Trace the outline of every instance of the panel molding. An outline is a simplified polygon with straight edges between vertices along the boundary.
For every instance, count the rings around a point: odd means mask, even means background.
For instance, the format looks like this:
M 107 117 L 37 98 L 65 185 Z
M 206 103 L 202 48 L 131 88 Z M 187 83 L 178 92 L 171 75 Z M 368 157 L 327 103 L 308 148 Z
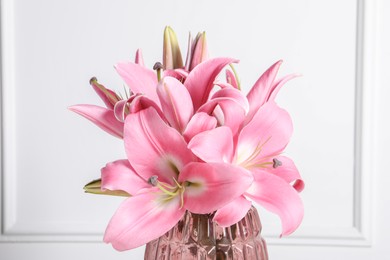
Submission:
M 373 158 L 375 154 L 374 145 L 372 141 L 374 120 L 373 98 L 376 86 L 375 77 L 375 60 L 376 28 L 377 10 L 376 1 L 357 0 L 357 21 L 356 49 L 355 116 L 354 163 L 354 199 L 353 226 L 349 228 L 333 228 L 325 230 L 300 228 L 299 233 L 292 237 L 281 239 L 274 236 L 267 236 L 267 242 L 271 245 L 313 245 L 336 246 L 371 246 L 371 231 L 372 179 L 371 175 Z M 1 225 L 0 242 L 101 242 L 102 235 L 53 233 L 47 234 L 43 233 L 21 234 L 15 231 L 17 220 L 16 207 L 17 203 L 16 188 L 16 157 L 15 148 L 16 137 L 14 129 L 16 116 L 15 107 L 14 35 L 14 2 L 10 0 L 0 0 L 1 6 L 1 95 L 2 102 L 1 125 L 1 141 L 2 145 L 1 158 L 1 200 L 2 204 L 0 217 Z
M 15 95 L 13 88 L 15 85 L 15 61 L 14 56 L 15 52 L 14 35 L 14 4 L 12 0 L 2 0 L 1 3 L 1 74 L 1 99 L 2 103 L 1 112 L 1 144 L 2 149 L 1 154 L 1 203 L 1 228 L 2 234 L 6 233 L 15 223 L 16 217 L 16 196 L 15 192 L 16 188 L 15 183 L 16 169 L 15 142 L 16 138 L 14 128 L 16 115 L 15 110 Z

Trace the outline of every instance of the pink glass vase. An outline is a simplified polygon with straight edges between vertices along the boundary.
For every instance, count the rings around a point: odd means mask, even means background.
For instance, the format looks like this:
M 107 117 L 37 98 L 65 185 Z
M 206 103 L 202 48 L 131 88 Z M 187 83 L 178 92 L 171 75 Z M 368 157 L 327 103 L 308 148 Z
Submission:
M 256 209 L 252 207 L 241 221 L 227 228 L 222 228 L 212 221 L 212 215 L 208 214 L 203 215 L 193 214 L 187 211 L 184 217 L 177 223 L 175 227 L 159 238 L 150 242 L 146 246 L 145 255 L 144 260 L 189 260 L 193 259 L 200 260 L 240 260 L 244 259 L 251 260 L 268 260 L 268 256 L 266 244 L 264 240 L 261 236 L 261 223 Z

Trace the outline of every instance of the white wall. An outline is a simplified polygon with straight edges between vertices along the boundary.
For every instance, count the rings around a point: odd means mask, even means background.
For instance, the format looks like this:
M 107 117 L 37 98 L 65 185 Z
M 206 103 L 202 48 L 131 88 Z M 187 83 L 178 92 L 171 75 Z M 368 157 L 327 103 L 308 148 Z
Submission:
M 122 198 L 86 195 L 82 191 L 82 186 L 90 180 L 99 177 L 99 170 L 105 163 L 124 156 L 121 142 L 104 133 L 90 123 L 67 110 L 68 106 L 81 103 L 98 104 L 98 100 L 88 83 L 90 77 L 95 76 L 108 87 L 122 91 L 124 84 L 111 66 L 117 62 L 134 58 L 134 51 L 141 46 L 148 67 L 161 60 L 162 44 L 162 32 L 165 25 L 171 25 L 179 36 L 184 53 L 188 33 L 206 30 L 211 56 L 232 56 L 241 60 L 237 68 L 246 92 L 262 72 L 277 59 L 285 59 L 280 75 L 298 72 L 304 76 L 291 82 L 282 90 L 278 99 L 279 104 L 289 110 L 294 120 L 295 133 L 287 152 L 296 162 L 307 185 L 302 195 L 305 205 L 305 218 L 299 230 L 289 238 L 279 239 L 280 226 L 277 218 L 259 208 L 271 259 L 386 259 L 387 245 L 390 235 L 385 232 L 390 229 L 388 204 L 390 195 L 386 188 L 390 180 L 386 164 L 388 160 L 390 95 L 388 73 L 390 53 L 390 33 L 386 25 L 390 24 L 390 3 L 384 0 L 312 1 L 307 0 L 247 1 L 155 1 L 151 2 L 74 0 L 60 1 L 38 0 L 1 0 L 2 86 L 2 161 L 0 259 L 77 259 L 88 256 L 98 259 L 142 259 L 143 249 L 119 253 L 100 241 L 106 225 Z

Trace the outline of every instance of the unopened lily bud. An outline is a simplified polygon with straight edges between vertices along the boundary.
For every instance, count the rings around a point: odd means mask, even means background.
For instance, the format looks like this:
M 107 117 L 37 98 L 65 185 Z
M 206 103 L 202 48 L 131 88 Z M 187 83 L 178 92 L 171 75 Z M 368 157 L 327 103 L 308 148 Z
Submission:
M 175 32 L 168 26 L 167 26 L 164 31 L 163 52 L 163 63 L 164 69 L 171 69 L 182 68 L 183 66 L 182 56 L 181 53 L 177 38 Z
M 191 59 L 190 70 L 191 70 L 196 66 L 207 59 L 208 57 L 208 51 L 206 37 L 206 33 L 204 32 L 202 33 L 198 33 L 198 34 L 193 43 L 192 50 L 192 55 Z
M 101 187 L 101 179 L 96 179 L 98 180 L 94 180 L 88 183 L 84 186 L 84 191 L 87 193 L 103 195 L 119 196 L 123 196 L 128 197 L 131 195 L 126 192 L 121 190 L 113 190 L 115 191 L 107 190 L 108 189 L 102 190 Z

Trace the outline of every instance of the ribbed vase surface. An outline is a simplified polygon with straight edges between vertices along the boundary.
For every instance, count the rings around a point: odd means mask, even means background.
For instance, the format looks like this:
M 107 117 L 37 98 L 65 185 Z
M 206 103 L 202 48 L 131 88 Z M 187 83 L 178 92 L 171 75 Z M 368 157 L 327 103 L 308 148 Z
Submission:
M 148 243 L 145 252 L 145 260 L 217 260 L 268 260 L 268 255 L 265 241 L 261 236 L 261 223 L 256 209 L 252 207 L 241 221 L 227 228 L 222 228 L 212 221 L 212 215 L 208 214 L 203 215 L 193 214 L 187 211 L 184 217 L 169 232 L 157 239 Z

